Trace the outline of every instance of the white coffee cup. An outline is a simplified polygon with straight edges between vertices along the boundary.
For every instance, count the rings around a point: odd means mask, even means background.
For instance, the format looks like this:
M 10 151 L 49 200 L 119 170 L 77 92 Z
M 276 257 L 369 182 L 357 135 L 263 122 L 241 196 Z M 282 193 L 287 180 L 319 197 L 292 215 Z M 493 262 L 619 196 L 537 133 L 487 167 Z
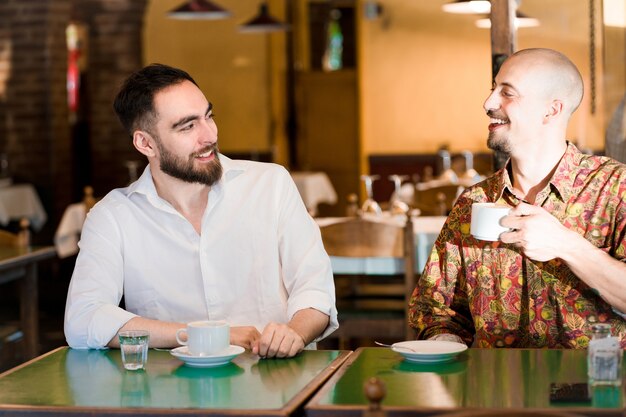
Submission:
M 511 230 L 500 225 L 500 220 L 505 216 L 509 214 L 511 207 L 503 204 L 491 203 L 473 203 L 472 208 L 470 232 L 476 239 L 490 241 L 498 241 L 501 233 Z
M 217 354 L 221 351 L 225 351 L 230 345 L 230 329 L 228 323 L 224 321 L 197 321 L 188 323 L 186 328 L 177 329 L 176 336 L 177 342 L 182 345 L 187 345 L 189 354 L 197 356 L 209 356 Z M 183 332 L 187 334 L 187 341 L 181 340 L 180 336 Z

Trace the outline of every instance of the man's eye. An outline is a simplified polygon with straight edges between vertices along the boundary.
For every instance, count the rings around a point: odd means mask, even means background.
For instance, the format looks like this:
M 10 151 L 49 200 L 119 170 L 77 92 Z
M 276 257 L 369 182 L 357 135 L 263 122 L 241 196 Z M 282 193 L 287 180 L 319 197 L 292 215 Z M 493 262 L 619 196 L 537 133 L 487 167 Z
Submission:
M 207 114 L 206 119 L 212 119 L 216 116 L 215 115 L 214 113 L 209 113 L 211 114 Z
M 193 123 L 192 123 L 182 126 L 181 130 L 184 131 L 191 130 L 193 127 L 194 126 Z

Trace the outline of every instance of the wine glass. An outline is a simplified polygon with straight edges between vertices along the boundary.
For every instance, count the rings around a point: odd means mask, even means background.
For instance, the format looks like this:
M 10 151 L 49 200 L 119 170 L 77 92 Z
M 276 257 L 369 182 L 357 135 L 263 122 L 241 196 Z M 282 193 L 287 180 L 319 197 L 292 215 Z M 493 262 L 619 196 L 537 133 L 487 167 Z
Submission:
M 381 177 L 378 175 L 361 175 L 361 180 L 364 181 L 366 192 L 367 197 L 363 204 L 361 209 L 363 213 L 368 213 L 378 215 L 382 214 L 382 210 L 379 204 L 374 200 L 373 195 L 373 190 L 372 185 L 374 181 Z
M 475 183 L 480 181 L 481 177 L 479 173 L 473 168 L 473 152 L 466 150 L 461 152 L 465 160 L 465 165 L 466 169 L 461 178 L 464 181 L 469 182 L 469 185 L 473 185 Z
M 398 175 L 394 174 L 389 176 L 388 179 L 394 183 L 394 192 L 391 199 L 390 204 L 390 210 L 392 214 L 406 214 L 409 210 L 408 204 L 401 200 L 401 191 L 402 181 L 407 179 L 410 177 L 406 175 Z
M 458 177 L 456 173 L 451 168 L 451 159 L 450 154 L 447 150 L 441 149 L 443 150 L 438 151 L 438 155 L 441 157 L 442 163 L 442 168 L 443 172 L 437 179 L 447 183 L 455 184 L 458 183 Z

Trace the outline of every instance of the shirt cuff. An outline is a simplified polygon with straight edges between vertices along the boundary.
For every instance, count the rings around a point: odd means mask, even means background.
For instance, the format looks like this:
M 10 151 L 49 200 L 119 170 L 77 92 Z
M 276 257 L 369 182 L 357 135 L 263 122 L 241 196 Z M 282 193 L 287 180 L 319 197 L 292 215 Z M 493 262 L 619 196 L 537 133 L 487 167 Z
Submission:
M 299 295 L 289 299 L 288 309 L 287 313 L 290 320 L 298 311 L 309 308 L 312 308 L 329 316 L 329 323 L 323 332 L 311 342 L 316 342 L 322 340 L 336 330 L 339 326 L 337 316 L 337 311 L 333 300 L 328 300 L 329 296 L 325 293 L 317 293 L 313 295 L 309 293 L 306 295 Z M 329 302 L 322 302 L 326 300 Z
M 101 349 L 106 347 L 111 340 L 117 333 L 122 326 L 137 315 L 129 312 L 119 307 L 109 304 L 105 304 L 98 309 L 94 314 L 92 318 L 92 322 L 89 327 L 89 331 L 87 345 L 90 348 Z
M 617 309 L 613 307 L 612 308 L 613 312 L 621 317 L 621 318 L 626 319 L 626 313 L 624 313 Z

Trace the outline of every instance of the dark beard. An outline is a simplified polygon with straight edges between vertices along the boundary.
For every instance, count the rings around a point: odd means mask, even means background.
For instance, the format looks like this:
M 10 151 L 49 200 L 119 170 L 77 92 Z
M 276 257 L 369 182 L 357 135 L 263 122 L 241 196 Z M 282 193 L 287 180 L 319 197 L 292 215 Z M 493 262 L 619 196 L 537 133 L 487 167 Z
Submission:
M 192 155 L 187 162 L 174 155 L 163 147 L 159 140 L 156 141 L 161 155 L 160 164 L 161 171 L 173 177 L 189 183 L 198 183 L 211 186 L 221 178 L 223 169 L 219 157 L 219 152 L 217 143 L 202 150 L 198 154 L 204 153 L 213 149 L 215 159 L 204 168 L 206 169 L 198 170 L 194 168 L 194 158 Z

